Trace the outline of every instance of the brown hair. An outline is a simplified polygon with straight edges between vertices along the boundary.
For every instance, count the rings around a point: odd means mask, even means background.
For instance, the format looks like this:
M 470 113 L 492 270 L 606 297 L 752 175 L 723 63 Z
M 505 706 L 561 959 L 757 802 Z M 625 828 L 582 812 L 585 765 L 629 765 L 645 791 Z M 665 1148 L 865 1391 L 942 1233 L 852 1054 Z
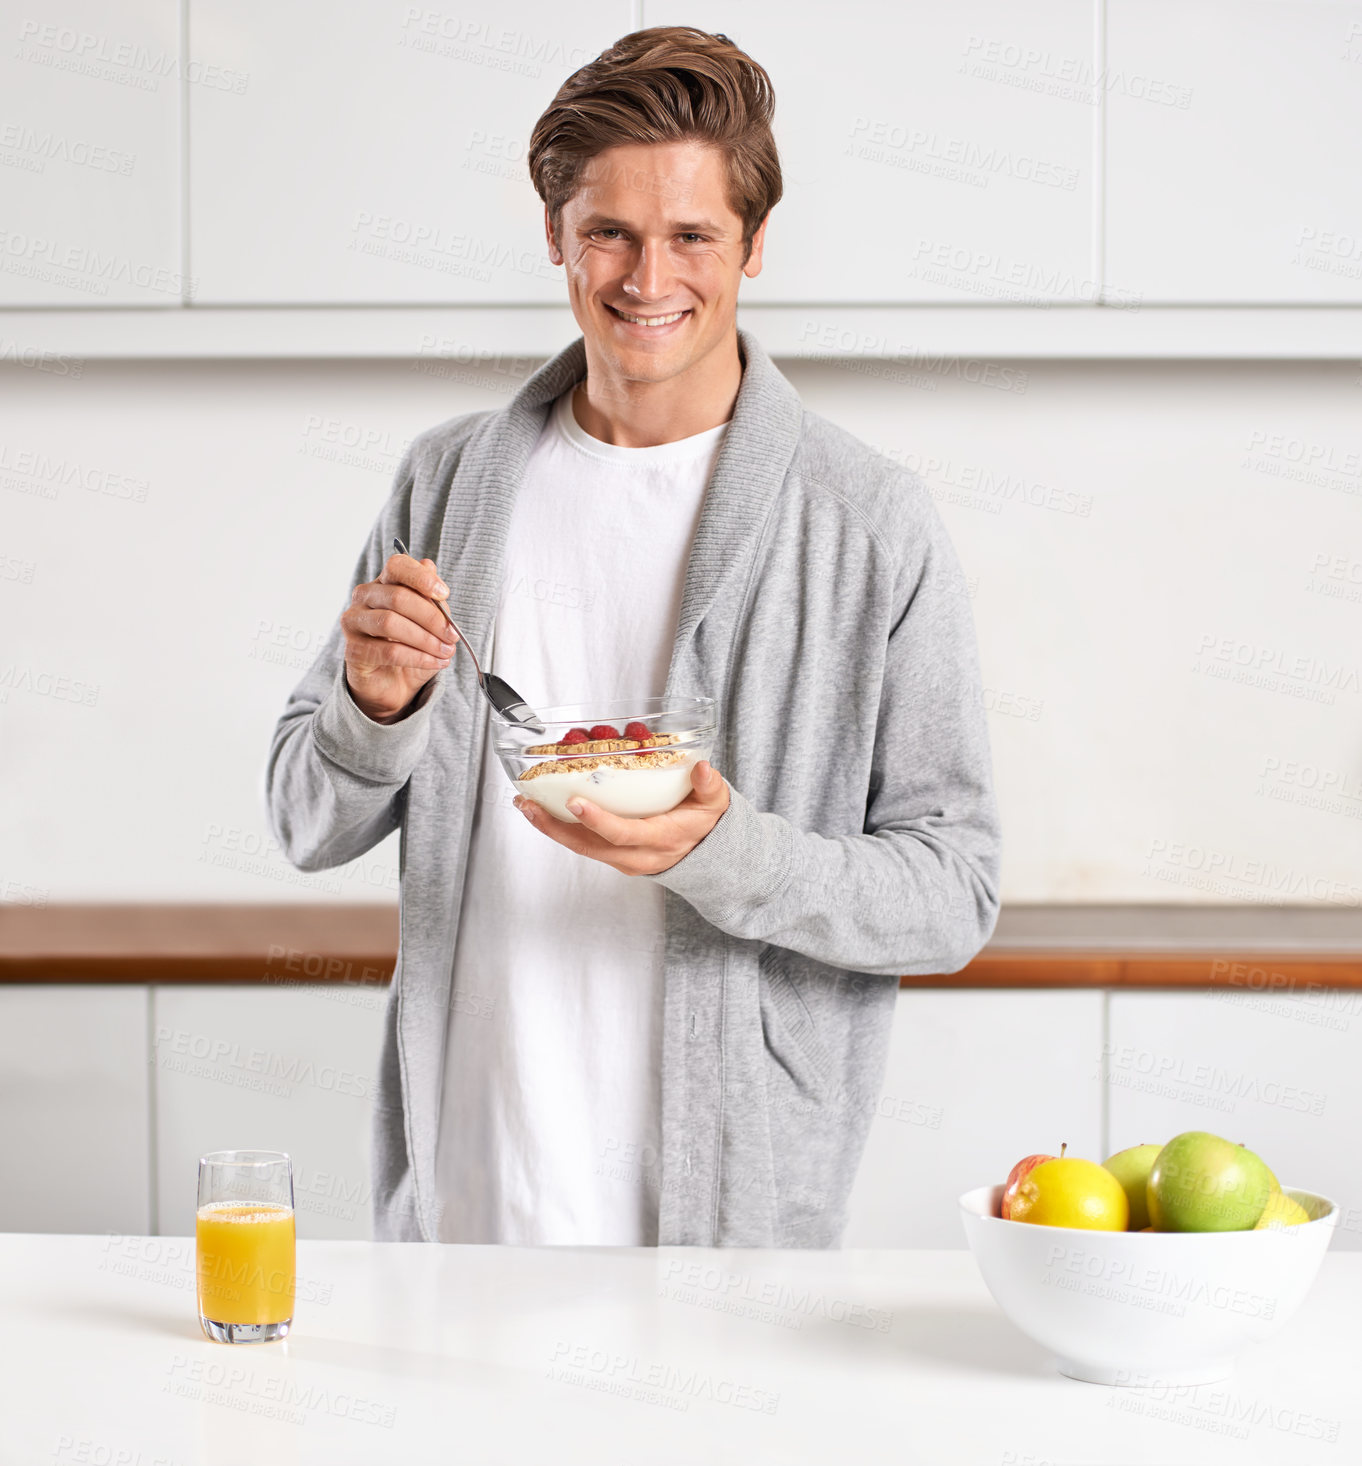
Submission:
M 782 193 L 781 167 L 771 127 L 775 95 L 767 72 L 724 35 L 686 26 L 658 26 L 627 34 L 567 79 L 533 129 L 527 159 L 531 180 L 548 209 L 555 238 L 559 235 L 562 209 L 580 187 L 589 160 L 613 146 L 698 140 L 720 148 L 727 166 L 729 207 L 742 219 L 745 264 L 751 252 L 753 235 Z

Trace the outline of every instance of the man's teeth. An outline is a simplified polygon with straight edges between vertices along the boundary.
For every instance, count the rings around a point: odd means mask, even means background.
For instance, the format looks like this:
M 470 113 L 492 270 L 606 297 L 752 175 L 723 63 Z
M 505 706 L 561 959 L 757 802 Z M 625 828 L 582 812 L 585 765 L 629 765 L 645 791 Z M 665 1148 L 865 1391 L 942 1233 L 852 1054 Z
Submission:
M 651 327 L 655 327 L 667 324 L 679 319 L 687 313 L 685 310 L 670 315 L 653 317 L 646 317 L 631 315 L 615 308 L 617 313 L 627 321 Z

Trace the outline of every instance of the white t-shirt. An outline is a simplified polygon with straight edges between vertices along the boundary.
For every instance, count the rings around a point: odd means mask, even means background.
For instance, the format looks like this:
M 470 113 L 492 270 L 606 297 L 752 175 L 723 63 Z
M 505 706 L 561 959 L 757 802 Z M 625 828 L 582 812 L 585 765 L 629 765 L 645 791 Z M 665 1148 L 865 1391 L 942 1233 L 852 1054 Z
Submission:
M 453 969 L 436 1171 L 440 1241 L 532 1245 L 655 1245 L 657 1224 L 664 890 L 561 847 L 530 825 L 512 803 L 515 792 L 488 741 L 475 816 Z M 728 424 L 655 448 L 620 447 L 594 439 L 575 421 L 570 390 L 556 401 L 527 465 L 512 517 L 490 662 L 534 707 L 663 695 L 689 552 L 710 475 Z M 473 675 L 456 661 L 452 675 Z

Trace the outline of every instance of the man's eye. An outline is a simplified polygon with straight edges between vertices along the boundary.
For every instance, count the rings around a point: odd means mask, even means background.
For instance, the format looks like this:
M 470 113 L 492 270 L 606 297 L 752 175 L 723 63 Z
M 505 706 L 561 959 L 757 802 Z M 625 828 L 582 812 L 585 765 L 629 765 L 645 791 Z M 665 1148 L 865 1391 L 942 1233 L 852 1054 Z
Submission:
M 607 227 L 596 231 L 599 234 L 620 234 L 619 230 L 613 227 Z
M 683 234 L 682 238 L 690 241 L 701 241 L 705 237 L 698 233 L 691 232 Z

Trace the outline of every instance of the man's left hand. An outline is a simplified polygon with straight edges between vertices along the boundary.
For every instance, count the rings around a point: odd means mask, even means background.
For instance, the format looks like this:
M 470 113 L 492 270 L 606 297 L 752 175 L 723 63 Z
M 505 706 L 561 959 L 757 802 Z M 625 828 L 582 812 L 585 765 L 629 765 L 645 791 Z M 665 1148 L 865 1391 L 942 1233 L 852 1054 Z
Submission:
M 676 864 L 708 835 L 730 804 L 728 782 L 705 760 L 692 766 L 692 793 L 671 811 L 653 817 L 625 818 L 609 813 L 583 797 L 574 797 L 567 806 L 581 823 L 575 824 L 557 819 L 533 801 L 517 795 L 514 803 L 539 831 L 574 852 L 600 861 L 627 875 L 656 875 Z

